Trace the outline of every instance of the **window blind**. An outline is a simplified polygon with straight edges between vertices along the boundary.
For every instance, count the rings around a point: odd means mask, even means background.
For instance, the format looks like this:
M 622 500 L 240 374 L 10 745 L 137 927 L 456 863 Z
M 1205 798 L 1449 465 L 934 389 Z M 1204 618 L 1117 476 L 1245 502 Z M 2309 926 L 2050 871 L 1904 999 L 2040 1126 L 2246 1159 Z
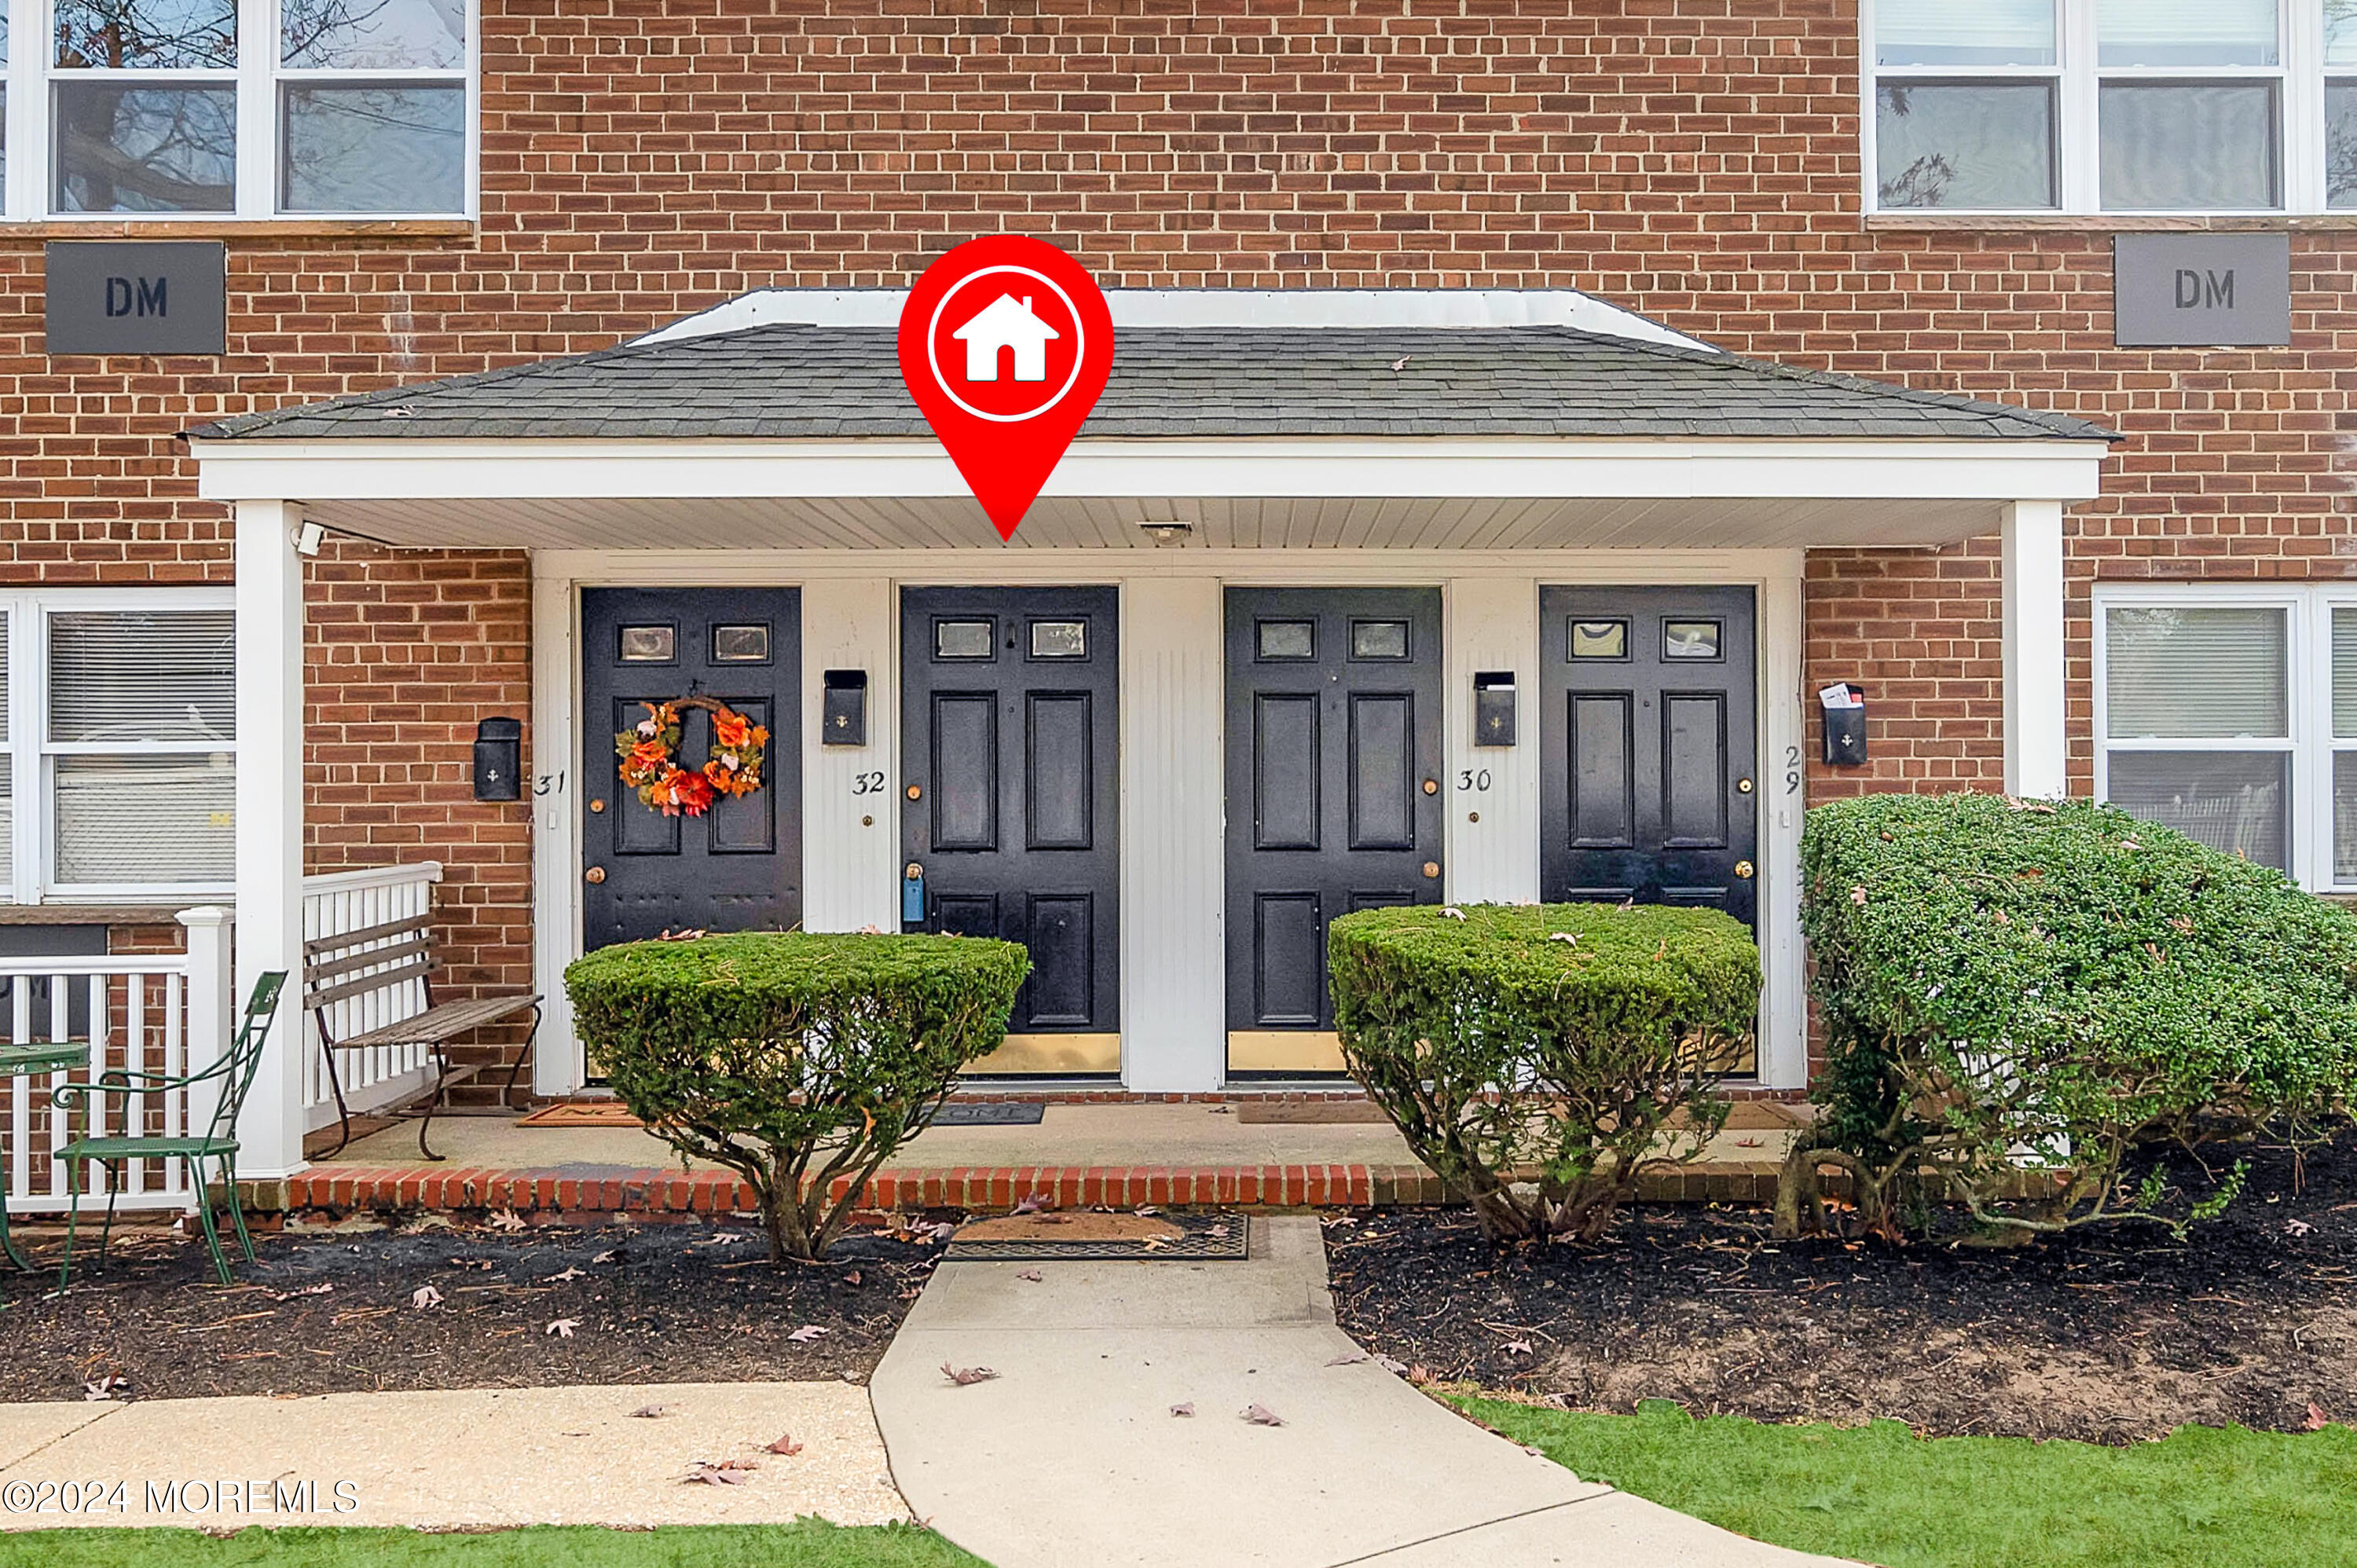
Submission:
M 226 610 L 196 611 L 114 611 L 59 614 L 49 618 L 49 738 L 54 742 L 158 743 L 200 746 L 234 738 L 235 715 L 233 613 Z
M 2286 611 L 2271 607 L 2117 607 L 2106 612 L 2107 735 L 2110 738 L 2167 738 L 2281 737 L 2288 736 L 2288 689 Z
M 1959 5 L 1953 0 L 1883 0 L 1877 16 L 1875 42 L 1878 63 L 1884 65 L 2050 65 L 2056 59 L 2053 0 L 1986 0 L 1980 5 Z
M 2099 67 L 2170 67 L 2274 66 L 2279 59 L 2276 0 L 2100 0 L 2097 13 Z
M 225 753 L 140 757 L 63 756 L 55 764 L 56 878 L 59 883 L 130 885 L 228 884 L 234 880 L 235 771 L 231 757 Z
M 2334 608 L 2331 618 L 2330 680 L 2333 736 L 2357 738 L 2357 608 Z

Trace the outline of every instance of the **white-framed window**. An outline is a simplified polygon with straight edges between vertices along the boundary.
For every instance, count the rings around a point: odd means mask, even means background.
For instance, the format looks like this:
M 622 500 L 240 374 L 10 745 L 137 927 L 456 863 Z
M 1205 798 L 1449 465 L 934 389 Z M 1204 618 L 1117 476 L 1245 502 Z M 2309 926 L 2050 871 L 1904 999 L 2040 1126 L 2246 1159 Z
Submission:
M 476 0 L 0 0 L 0 213 L 18 220 L 92 219 L 445 218 L 472 215 L 477 160 Z
M 234 888 L 235 694 L 232 589 L 164 588 L 134 590 L 67 589 L 0 592 L 0 682 L 7 694 L 0 737 L 0 899 L 16 903 L 97 902 L 224 894 Z
M 2357 205 L 2357 0 L 1861 0 L 1867 209 L 2104 214 L 2309 213 Z
M 2281 868 L 2312 889 L 2357 888 L 2357 584 L 2307 587 L 2262 585 L 2099 585 L 2093 597 L 2096 797 L 2188 833 L 2219 849 Z

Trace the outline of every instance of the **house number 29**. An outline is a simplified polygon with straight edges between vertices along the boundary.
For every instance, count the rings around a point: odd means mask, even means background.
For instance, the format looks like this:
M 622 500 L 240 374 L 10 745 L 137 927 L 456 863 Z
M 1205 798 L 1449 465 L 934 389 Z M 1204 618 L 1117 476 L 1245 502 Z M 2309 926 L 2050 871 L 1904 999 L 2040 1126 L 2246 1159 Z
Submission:
M 855 777 L 853 793 L 856 797 L 884 792 L 886 775 L 882 770 L 857 773 Z
M 1801 747 L 1788 745 L 1786 748 L 1784 782 L 1787 794 L 1797 793 L 1801 788 L 1803 778 Z
M 1458 788 L 1460 791 L 1487 792 L 1492 786 L 1492 771 L 1485 768 L 1478 770 L 1460 770 Z

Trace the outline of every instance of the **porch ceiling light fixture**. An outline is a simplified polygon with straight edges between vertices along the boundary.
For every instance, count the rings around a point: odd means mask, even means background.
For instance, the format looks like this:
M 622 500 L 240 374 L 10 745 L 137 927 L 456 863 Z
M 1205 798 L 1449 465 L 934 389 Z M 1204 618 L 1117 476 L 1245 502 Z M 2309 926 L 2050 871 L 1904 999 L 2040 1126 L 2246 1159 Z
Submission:
M 1156 547 L 1184 545 L 1192 534 L 1195 525 L 1189 521 L 1148 521 L 1140 522 L 1137 526 Z

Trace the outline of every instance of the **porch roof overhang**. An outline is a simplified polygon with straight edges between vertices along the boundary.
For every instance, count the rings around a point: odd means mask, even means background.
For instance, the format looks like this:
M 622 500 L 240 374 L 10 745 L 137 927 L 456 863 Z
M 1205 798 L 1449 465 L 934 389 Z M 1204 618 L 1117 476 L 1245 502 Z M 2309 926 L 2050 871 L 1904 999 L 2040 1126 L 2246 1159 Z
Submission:
M 2032 499 L 2072 504 L 2098 495 L 2104 441 L 1797 440 L 1233 439 L 1083 440 L 1070 449 L 1011 544 L 1015 549 L 1147 545 L 1142 523 L 1189 521 L 1191 545 L 1222 548 L 1566 549 L 1932 546 L 1996 531 L 2007 505 Z M 998 548 L 998 541 L 949 457 L 932 440 L 875 438 L 825 442 L 471 440 L 238 441 L 196 437 L 200 494 L 215 500 L 285 500 L 325 527 L 393 546 L 441 548 Z

